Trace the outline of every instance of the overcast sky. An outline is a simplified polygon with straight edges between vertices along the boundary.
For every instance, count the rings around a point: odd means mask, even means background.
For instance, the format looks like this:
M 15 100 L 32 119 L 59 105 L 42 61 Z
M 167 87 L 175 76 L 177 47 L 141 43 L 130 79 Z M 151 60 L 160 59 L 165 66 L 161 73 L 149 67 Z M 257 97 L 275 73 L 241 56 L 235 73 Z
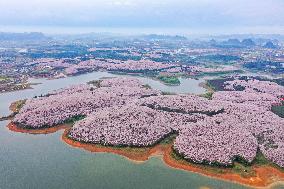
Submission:
M 5 26 L 32 26 L 89 27 L 150 28 L 187 28 L 195 31 L 202 30 L 212 31 L 220 29 L 231 30 L 239 28 L 249 28 L 248 31 L 259 33 L 263 31 L 274 33 L 281 33 L 284 26 L 284 0 L 0 0 L 0 25 Z

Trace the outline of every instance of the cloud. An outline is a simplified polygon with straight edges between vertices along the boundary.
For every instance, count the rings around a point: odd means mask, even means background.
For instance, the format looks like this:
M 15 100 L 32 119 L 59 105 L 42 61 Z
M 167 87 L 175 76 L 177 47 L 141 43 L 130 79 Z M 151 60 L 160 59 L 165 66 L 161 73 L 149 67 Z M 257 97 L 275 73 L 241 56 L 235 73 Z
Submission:
M 258 26 L 284 26 L 284 0 L 154 0 L 61 0 L 48 0 L 44 1 L 40 0 L 0 0 L 0 24 L 5 25 L 40 25 L 63 26 L 77 26 L 100 27 L 161 27 L 206 28 L 219 28 L 237 26 L 249 27 Z

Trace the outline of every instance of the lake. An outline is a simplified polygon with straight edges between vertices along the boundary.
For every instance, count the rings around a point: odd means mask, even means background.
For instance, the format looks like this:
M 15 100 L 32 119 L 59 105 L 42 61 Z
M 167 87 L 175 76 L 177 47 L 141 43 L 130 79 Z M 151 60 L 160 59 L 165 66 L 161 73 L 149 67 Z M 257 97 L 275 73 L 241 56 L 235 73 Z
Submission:
M 160 157 L 153 157 L 149 160 L 139 164 L 118 155 L 107 153 L 93 153 L 80 149 L 70 147 L 61 140 L 62 130 L 52 134 L 44 135 L 35 135 L 11 132 L 6 127 L 9 121 L 2 121 L 0 124 L 0 189 L 88 189 L 143 189 L 147 188 L 156 189 L 201 189 L 206 187 L 214 189 L 241 189 L 250 188 L 241 185 L 207 177 L 196 173 L 171 168 L 166 165 Z M 43 84 L 35 85 L 33 89 L 0 94 L 0 114 L 5 115 L 9 114 L 8 108 L 11 102 L 25 98 L 30 98 L 34 96 L 44 94 L 49 91 L 75 84 L 84 83 L 91 80 L 98 79 L 102 77 L 112 77 L 116 75 L 104 72 L 95 72 L 78 76 L 59 79 L 55 80 L 35 79 L 31 79 L 32 82 L 40 82 Z M 200 94 L 206 91 L 198 85 L 204 80 L 181 79 L 181 86 L 167 86 L 157 81 L 147 78 L 137 77 L 154 88 L 169 92 L 188 93 Z

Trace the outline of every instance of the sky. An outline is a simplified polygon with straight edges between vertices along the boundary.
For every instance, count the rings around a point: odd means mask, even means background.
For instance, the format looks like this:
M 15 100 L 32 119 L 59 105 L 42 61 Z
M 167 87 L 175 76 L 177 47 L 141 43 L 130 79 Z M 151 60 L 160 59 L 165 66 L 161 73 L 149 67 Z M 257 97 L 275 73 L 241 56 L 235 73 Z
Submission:
M 0 0 L 0 29 L 7 28 L 14 26 L 31 27 L 77 27 L 100 28 L 130 28 L 134 29 L 141 28 L 161 28 L 161 32 L 165 28 L 180 30 L 186 30 L 198 33 L 199 32 L 214 32 L 257 33 L 284 33 L 284 0 Z

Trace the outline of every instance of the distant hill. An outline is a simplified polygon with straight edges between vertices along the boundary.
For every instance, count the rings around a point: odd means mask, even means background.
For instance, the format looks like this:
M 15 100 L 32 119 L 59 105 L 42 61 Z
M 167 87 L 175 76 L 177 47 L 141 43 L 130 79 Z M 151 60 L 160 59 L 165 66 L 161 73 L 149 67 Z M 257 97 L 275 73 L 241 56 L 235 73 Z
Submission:
M 222 41 L 222 42 L 215 45 L 215 46 L 223 48 L 239 48 L 243 47 L 242 43 L 237 39 L 235 38 L 231 38 L 233 39 L 229 39 L 225 41 Z
M 42 33 L 38 32 L 24 33 L 12 33 L 0 32 L 0 40 L 3 41 L 20 41 L 37 40 L 43 40 L 50 39 Z
M 240 41 L 237 39 L 228 39 L 226 43 L 234 45 L 240 45 Z
M 147 35 L 143 35 L 142 38 L 149 40 L 187 40 L 187 38 L 183 36 L 177 35 L 162 35 L 154 34 L 151 34 Z
M 274 49 L 278 48 L 278 46 L 273 43 L 274 42 L 269 41 L 266 43 L 265 44 L 263 47 L 265 48 Z
M 234 38 L 242 40 L 244 39 L 248 39 L 249 38 L 254 40 L 257 39 L 275 39 L 280 41 L 284 41 L 284 35 L 278 34 L 233 34 L 231 35 L 219 35 L 211 36 L 208 38 L 212 38 L 220 40 L 225 40 Z
M 257 45 L 255 41 L 254 40 L 250 38 L 246 38 L 241 41 L 239 39 L 235 38 L 230 38 L 228 39 L 220 42 L 216 42 L 215 39 L 213 44 L 211 39 L 209 42 L 209 44 L 211 44 L 213 46 L 224 48 L 249 48 L 253 47 Z
M 256 45 L 256 44 L 252 39 L 248 38 L 249 39 L 243 39 L 241 43 L 245 46 L 247 47 L 251 47 Z

